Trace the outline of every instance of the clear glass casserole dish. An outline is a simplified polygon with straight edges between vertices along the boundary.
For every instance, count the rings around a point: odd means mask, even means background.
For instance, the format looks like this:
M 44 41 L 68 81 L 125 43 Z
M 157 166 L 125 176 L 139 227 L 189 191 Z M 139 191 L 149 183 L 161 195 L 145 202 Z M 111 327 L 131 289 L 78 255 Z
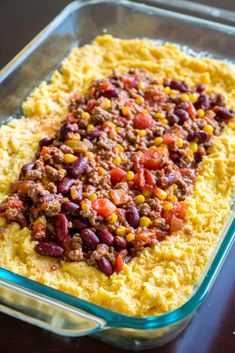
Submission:
M 72 3 L 58 16 L 20 53 L 0 72 L 0 118 L 3 122 L 7 117 L 20 116 L 21 112 L 19 108 L 29 92 L 43 80 L 47 79 L 73 47 L 81 46 L 91 41 L 95 36 L 106 32 L 120 38 L 129 38 L 144 37 L 157 40 L 174 42 L 184 47 L 224 60 L 235 61 L 235 55 L 233 49 L 235 42 L 235 29 L 229 26 L 167 10 L 154 6 L 154 1 L 148 1 L 152 6 L 125 1 L 90 1 L 85 3 L 77 1 Z M 62 335 L 77 336 L 92 334 L 105 341 L 126 349 L 144 349 L 163 345 L 178 335 L 184 328 L 207 295 L 234 240 L 235 222 L 235 213 L 233 209 L 199 284 L 195 286 L 192 297 L 181 307 L 163 315 L 139 318 L 119 314 L 48 287 L 4 269 L 0 269 L 0 310 L 18 318 Z M 231 21 L 232 13 L 225 12 L 222 17 Z M 166 2 L 163 7 L 168 7 Z

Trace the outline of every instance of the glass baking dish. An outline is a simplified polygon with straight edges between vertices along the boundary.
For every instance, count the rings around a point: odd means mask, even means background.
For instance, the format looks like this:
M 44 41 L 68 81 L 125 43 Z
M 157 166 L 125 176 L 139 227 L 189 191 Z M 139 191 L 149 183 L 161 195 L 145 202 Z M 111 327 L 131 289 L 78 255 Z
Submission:
M 176 6 L 178 2 L 173 2 L 178 11 L 172 11 L 172 2 L 164 2 L 164 9 L 160 8 L 162 1 L 153 1 L 148 1 L 151 6 L 128 1 L 90 1 L 86 2 L 76 1 L 70 4 L 30 43 L 0 72 L 0 121 L 5 122 L 6 118 L 19 117 L 22 113 L 20 108 L 24 100 L 33 88 L 43 80 L 48 79 L 61 61 L 73 47 L 81 46 L 91 41 L 96 36 L 103 33 L 108 33 L 121 38 L 129 38 L 144 37 L 163 42 L 168 41 L 178 43 L 184 50 L 189 50 L 192 55 L 196 52 L 231 62 L 235 62 L 235 31 L 233 27 L 180 13 L 180 6 Z M 166 344 L 182 331 L 207 295 L 223 263 L 234 240 L 235 222 L 235 213 L 233 209 L 210 260 L 199 283 L 195 286 L 192 297 L 181 307 L 163 315 L 139 318 L 119 314 L 33 281 L 2 268 L 0 270 L 0 311 L 59 334 L 70 336 L 78 336 L 93 334 L 97 337 L 114 345 L 127 349 L 145 349 Z M 221 18 L 228 21 L 235 17 L 234 13 L 226 11 Z M 189 11 L 193 12 L 192 3 Z

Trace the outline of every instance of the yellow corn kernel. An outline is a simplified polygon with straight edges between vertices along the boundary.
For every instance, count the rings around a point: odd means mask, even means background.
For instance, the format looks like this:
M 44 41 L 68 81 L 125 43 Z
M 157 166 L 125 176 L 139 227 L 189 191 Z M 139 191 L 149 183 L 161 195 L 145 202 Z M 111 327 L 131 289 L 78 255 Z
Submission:
M 167 192 L 159 188 L 158 187 L 155 193 L 156 196 L 161 200 L 165 200 L 167 197 Z
M 163 89 L 164 93 L 169 94 L 170 94 L 171 90 L 171 88 L 169 87 L 164 87 Z
M 174 190 L 177 190 L 178 186 L 178 185 L 174 183 L 172 186 Z
M 135 197 L 135 201 L 137 204 L 141 204 L 141 203 L 145 202 L 145 197 L 143 195 L 139 195 Z
M 198 144 L 194 142 L 190 142 L 190 146 L 189 147 L 192 152 L 195 153 L 198 151 Z
M 157 147 L 158 146 L 163 143 L 163 138 L 161 137 L 157 137 L 154 139 L 154 143 Z
M 89 195 L 88 198 L 90 201 L 93 201 L 97 199 L 97 194 L 95 193 L 93 193 Z
M 174 203 L 178 201 L 178 199 L 174 194 L 171 199 L 172 202 Z
M 138 133 L 138 135 L 144 137 L 142 136 L 146 136 L 146 131 L 144 130 L 139 130 Z
M 116 234 L 120 236 L 125 236 L 127 228 L 123 226 L 119 226 L 116 230 Z
M 119 144 L 117 144 L 117 147 L 119 152 L 123 152 L 124 150 L 123 146 L 122 146 Z
M 165 211 L 170 211 L 173 207 L 172 203 L 168 202 L 165 202 L 163 208 Z
M 184 143 L 183 139 L 182 138 L 178 138 L 177 140 L 177 144 L 179 148 L 183 147 Z
M 86 157 L 90 159 L 92 159 L 96 156 L 93 155 L 95 154 L 89 151 L 86 151 L 85 154 Z
M 89 120 L 90 118 L 90 114 L 87 112 L 82 112 L 81 117 L 82 119 Z
M 126 235 L 126 241 L 129 242 L 133 241 L 135 238 L 135 234 L 134 233 L 130 233 Z
M 189 162 L 193 162 L 194 158 L 194 155 L 192 151 L 190 149 L 187 155 L 187 158 Z
M 94 125 L 92 124 L 88 124 L 87 128 L 87 132 L 91 132 L 94 128 Z
M 106 98 L 104 98 L 101 103 L 100 105 L 103 109 L 107 110 L 111 107 L 111 103 L 110 99 Z
M 122 114 L 125 116 L 130 116 L 131 112 L 129 108 L 130 107 L 124 106 L 122 108 Z
M 81 202 L 81 206 L 83 211 L 89 211 L 90 208 L 88 204 L 84 202 Z
M 151 223 L 151 219 L 145 216 L 143 216 L 142 218 L 141 216 L 139 223 L 140 223 L 140 227 L 144 228 L 145 227 L 149 227 Z
M 144 101 L 144 98 L 140 96 L 138 96 L 135 100 L 137 104 L 141 105 Z
M 214 129 L 211 125 L 207 124 L 209 125 L 205 125 L 203 129 L 203 130 L 209 134 L 213 133 Z
M 149 197 L 151 194 L 152 193 L 148 190 L 143 190 L 142 193 L 145 197 Z
M 98 174 L 100 175 L 104 175 L 105 171 L 102 167 L 99 167 L 98 170 Z
M 188 95 L 184 93 L 180 95 L 181 101 L 184 102 L 188 102 L 190 100 Z
M 190 100 L 193 104 L 197 102 L 198 98 L 196 94 L 189 94 L 189 98 Z
M 116 128 L 115 129 L 117 128 L 115 124 L 112 122 L 109 121 L 105 124 L 108 126 L 112 128 Z
M 144 108 L 145 109 L 142 109 L 141 113 L 144 114 L 148 114 L 148 110 Z
M 127 180 L 130 181 L 134 179 L 135 175 L 133 171 L 128 171 L 127 174 Z
M 205 113 L 203 109 L 199 109 L 197 110 L 198 118 L 203 118 Z
M 72 163 L 78 158 L 74 155 L 72 154 L 67 153 L 69 154 L 64 154 L 64 159 L 65 163 Z
M 71 139 L 67 140 L 65 140 L 65 145 L 69 146 L 71 148 L 75 151 L 78 152 L 83 152 L 87 150 L 88 148 L 87 144 L 86 144 L 82 141 Z
M 118 217 L 116 213 L 113 213 L 112 215 L 108 217 L 108 222 L 111 224 L 115 223 L 118 219 Z
M 158 111 L 155 115 L 156 118 L 160 119 L 164 119 L 165 117 L 165 115 L 163 113 L 159 112 Z
M 113 163 L 116 165 L 119 165 L 122 161 L 121 157 L 118 156 L 113 159 Z
M 164 118 L 163 120 L 162 118 L 162 124 L 164 125 L 168 125 L 169 124 L 168 120 Z
M 139 82 L 138 87 L 137 85 L 138 90 L 141 90 L 145 88 L 145 83 L 143 82 Z
M 40 217 L 32 224 L 36 225 L 39 224 L 46 225 L 46 221 L 45 217 Z
M 178 93 L 178 91 L 173 89 L 171 89 L 170 94 L 173 95 L 177 95 Z

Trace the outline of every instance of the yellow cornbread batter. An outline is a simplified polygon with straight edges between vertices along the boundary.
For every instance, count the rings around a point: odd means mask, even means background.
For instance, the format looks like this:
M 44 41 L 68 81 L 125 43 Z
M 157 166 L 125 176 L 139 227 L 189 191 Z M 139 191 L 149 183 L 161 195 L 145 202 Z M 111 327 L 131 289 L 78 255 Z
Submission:
M 231 196 L 235 194 L 235 118 L 232 118 L 219 137 L 214 137 L 209 156 L 204 157 L 198 168 L 199 174 L 196 180 L 192 196 L 186 199 L 190 205 L 188 213 L 186 230 L 170 236 L 153 248 L 147 248 L 137 257 L 124 267 L 121 273 L 115 273 L 109 278 L 100 271 L 84 262 L 66 262 L 38 255 L 34 250 L 36 242 L 32 240 L 31 233 L 27 228 L 21 229 L 17 222 L 7 225 L 4 218 L 0 217 L 0 266 L 47 285 L 118 312 L 136 316 L 143 316 L 161 314 L 181 306 L 191 295 L 194 285 L 198 282 L 213 249 L 217 243 L 224 224 L 230 212 Z M 22 165 L 32 160 L 38 147 L 38 141 L 45 136 L 52 135 L 66 115 L 70 98 L 75 94 L 85 93 L 92 80 L 110 75 L 113 70 L 122 73 L 132 68 L 143 68 L 152 76 L 159 78 L 167 77 L 185 81 L 190 84 L 206 83 L 208 93 L 219 92 L 225 95 L 228 106 L 235 108 L 235 70 L 232 66 L 212 59 L 191 57 L 180 51 L 178 47 L 170 44 L 159 46 L 145 40 L 121 40 L 108 36 L 96 37 L 94 42 L 81 48 L 75 48 L 62 63 L 60 71 L 53 74 L 50 83 L 43 82 L 23 104 L 25 117 L 12 121 L 0 129 L 0 202 L 9 194 L 10 184 L 17 180 Z

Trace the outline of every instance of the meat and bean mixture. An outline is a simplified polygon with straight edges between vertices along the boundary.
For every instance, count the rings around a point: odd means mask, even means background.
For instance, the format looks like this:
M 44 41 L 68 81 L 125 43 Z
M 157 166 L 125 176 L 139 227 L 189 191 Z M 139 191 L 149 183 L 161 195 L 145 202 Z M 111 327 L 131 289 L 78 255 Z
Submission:
M 23 166 L 18 181 L 12 185 L 12 193 L 0 206 L 0 214 L 6 218 L 8 222 L 18 222 L 21 227 L 27 227 L 31 230 L 33 239 L 38 242 L 34 250 L 41 255 L 59 258 L 69 261 L 84 261 L 98 268 L 109 277 L 114 271 L 120 272 L 125 264 L 147 247 L 152 247 L 165 238 L 183 228 L 188 205 L 185 199 L 192 191 L 197 165 L 207 153 L 213 135 L 219 135 L 224 125 L 234 116 L 234 112 L 226 108 L 225 100 L 222 94 L 207 95 L 204 84 L 190 86 L 186 83 L 166 78 L 162 80 L 151 78 L 143 70 L 132 70 L 124 74 L 113 73 L 111 77 L 93 82 L 87 95 L 76 97 L 72 100 L 67 117 L 54 138 L 46 137 L 39 142 L 39 148 L 33 161 Z

